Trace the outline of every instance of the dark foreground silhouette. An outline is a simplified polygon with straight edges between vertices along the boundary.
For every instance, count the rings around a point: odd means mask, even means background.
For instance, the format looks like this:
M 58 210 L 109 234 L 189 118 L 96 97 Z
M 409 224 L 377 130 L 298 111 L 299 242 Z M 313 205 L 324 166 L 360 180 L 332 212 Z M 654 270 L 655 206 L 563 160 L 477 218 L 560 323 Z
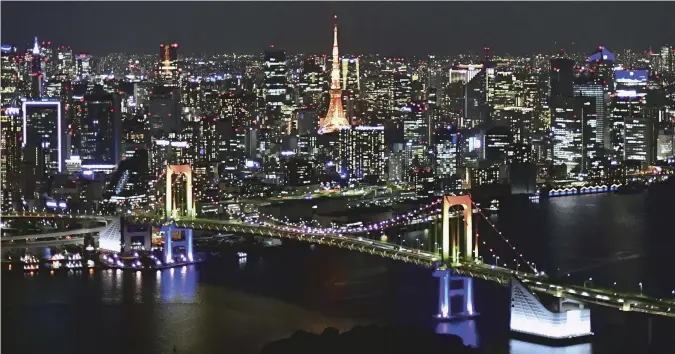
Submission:
M 385 327 L 371 326 L 358 326 L 341 334 L 336 328 L 326 328 L 321 335 L 299 330 L 288 338 L 269 343 L 263 347 L 261 354 L 285 354 L 289 353 L 298 354 L 367 354 L 416 354 L 437 353 L 460 354 L 476 354 L 477 350 L 464 345 L 460 337 L 452 335 L 438 335 L 429 330 L 425 330 L 414 326 L 389 326 Z

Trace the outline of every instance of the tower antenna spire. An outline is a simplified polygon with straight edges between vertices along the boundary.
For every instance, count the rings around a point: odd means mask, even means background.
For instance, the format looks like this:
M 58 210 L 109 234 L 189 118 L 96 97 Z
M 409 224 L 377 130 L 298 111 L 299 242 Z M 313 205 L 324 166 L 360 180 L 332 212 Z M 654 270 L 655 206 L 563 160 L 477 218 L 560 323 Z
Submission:
M 346 117 L 342 103 L 342 92 L 340 82 L 340 65 L 338 41 L 338 35 L 337 14 L 333 16 L 334 21 L 335 21 L 333 30 L 334 38 L 332 53 L 332 65 L 330 91 L 330 101 L 328 111 L 326 117 L 322 119 L 321 125 L 319 129 L 320 134 L 338 131 L 340 129 L 349 126 L 349 122 Z

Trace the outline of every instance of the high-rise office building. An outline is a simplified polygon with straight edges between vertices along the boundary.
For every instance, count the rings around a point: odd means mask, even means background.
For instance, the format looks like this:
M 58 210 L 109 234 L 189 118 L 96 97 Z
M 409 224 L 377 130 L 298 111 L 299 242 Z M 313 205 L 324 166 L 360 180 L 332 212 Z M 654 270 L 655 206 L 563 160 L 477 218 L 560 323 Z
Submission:
M 121 108 L 121 103 L 119 95 L 104 92 L 102 87 L 98 87 L 98 89 L 84 96 L 84 113 L 81 120 L 79 129 L 80 139 L 78 148 L 81 161 L 83 165 L 118 165 L 122 155 L 121 147 L 122 135 Z
M 59 46 L 56 50 L 56 63 L 55 61 L 56 74 L 64 74 L 71 79 L 75 74 L 75 62 L 72 49 L 67 46 Z
M 582 97 L 594 99 L 594 105 L 596 109 L 597 118 L 593 124 L 595 129 L 596 134 L 595 141 L 599 148 L 607 149 L 611 149 L 610 138 L 609 136 L 611 125 L 609 121 L 609 112 L 607 108 L 609 107 L 609 95 L 604 91 L 603 86 L 597 77 L 583 77 L 576 80 L 573 86 L 573 92 L 575 97 Z
M 44 75 L 42 58 L 38 41 L 37 37 L 35 37 L 33 47 L 31 54 L 31 86 L 30 97 L 33 99 L 39 99 L 43 96 L 44 88 Z
M 180 73 L 178 53 L 178 43 L 174 42 L 173 43 L 161 44 L 160 45 L 157 74 L 158 84 L 171 87 L 180 87 Z
M 598 78 L 607 94 L 614 92 L 614 74 L 615 58 L 613 54 L 603 46 L 598 46 L 597 50 L 587 58 L 590 74 Z
M 288 101 L 287 62 L 285 51 L 269 49 L 264 52 L 264 73 L 263 94 L 265 98 L 266 115 L 264 116 L 263 125 L 268 127 L 272 127 L 281 123 L 284 119 L 283 115 L 285 112 Z
M 290 157 L 284 161 L 284 174 L 285 184 L 289 186 L 305 186 L 313 184 L 315 179 L 314 177 L 312 164 L 308 161 L 304 159 L 295 157 Z
M 68 157 L 70 149 L 67 138 L 65 122 L 63 118 L 64 114 L 62 102 L 54 99 L 24 100 L 21 107 L 23 127 L 22 132 L 22 180 L 25 184 L 23 190 L 25 199 L 33 199 L 48 191 L 48 187 L 51 180 L 65 169 L 65 161 Z
M 671 77 L 675 75 L 675 47 L 671 45 L 666 45 L 661 47 L 660 53 L 661 65 L 661 71 L 665 74 Z
M 384 178 L 386 171 L 386 159 L 385 161 L 386 147 L 384 137 L 384 126 L 353 126 L 344 128 L 339 131 L 339 159 L 342 169 L 342 173 L 348 175 L 350 179 L 360 180 L 366 178 Z
M 412 101 L 412 78 L 410 74 L 406 65 L 400 65 L 394 73 L 393 76 L 393 82 L 394 86 L 393 93 L 393 102 L 395 106 L 395 109 L 399 110 Z
M 646 116 L 646 108 L 647 84 L 649 74 L 647 70 L 615 70 L 615 78 L 616 91 L 612 97 L 612 111 L 611 116 L 612 126 L 611 137 L 613 150 L 618 152 L 619 158 L 626 163 L 637 164 L 651 163 L 652 131 L 652 123 Z
M 19 86 L 20 82 L 20 71 L 16 47 L 3 44 L 0 49 L 0 57 L 1 61 L 0 66 L 0 79 L 1 83 L 0 88 L 0 102 L 4 105 L 13 104 L 11 103 L 18 104 L 17 100 L 20 95 L 20 90 Z
M 0 176 L 1 198 L 0 209 L 4 212 L 18 209 L 21 198 L 21 156 L 22 126 L 20 108 L 13 106 L 3 106 L 0 116 L 0 166 Z
M 304 59 L 302 72 L 298 86 L 298 91 L 302 104 L 317 109 L 321 109 L 323 105 L 323 95 L 326 84 L 324 70 L 320 63 L 325 60 L 325 57 L 315 55 Z
M 574 68 L 575 64 L 573 60 L 564 58 L 557 58 L 550 61 L 549 80 L 549 102 L 553 102 L 555 98 L 560 96 L 565 97 L 569 97 L 573 96 Z
M 428 107 L 422 102 L 412 102 L 403 106 L 401 109 L 403 128 L 403 140 L 408 159 L 405 163 L 410 166 L 415 161 L 422 164 L 427 164 L 427 149 L 429 145 L 429 132 L 427 112 Z
M 156 137 L 171 133 L 181 133 L 181 120 L 180 97 L 176 91 L 176 87 L 161 86 L 157 85 L 149 93 L 149 100 L 148 121 L 149 132 L 151 136 Z
M 509 161 L 510 155 L 512 152 L 510 147 L 513 142 L 513 138 L 510 130 L 508 126 L 495 126 L 484 131 L 482 141 L 482 160 L 489 166 L 497 166 L 505 164 Z
M 582 156 L 582 120 L 577 113 L 577 100 L 571 97 L 567 97 L 557 96 L 552 103 L 552 121 L 551 128 L 553 136 L 553 164 L 557 166 L 565 164 L 566 168 L 565 174 L 572 172 L 575 168 L 580 167 Z
M 356 58 L 343 58 L 341 62 L 342 74 L 341 78 L 343 91 L 342 99 L 347 120 L 354 123 L 356 119 L 356 104 L 360 97 L 360 76 L 359 57 Z
M 92 70 L 92 65 L 91 58 L 90 54 L 86 53 L 81 53 L 76 56 L 75 69 L 76 79 L 85 81 L 90 79 L 93 73 Z
M 461 155 L 460 134 L 454 127 L 450 126 L 450 127 L 439 129 L 435 132 L 435 142 L 434 146 L 435 150 L 434 159 L 434 166 L 436 174 L 439 180 L 449 179 L 454 175 L 458 175 L 459 160 Z

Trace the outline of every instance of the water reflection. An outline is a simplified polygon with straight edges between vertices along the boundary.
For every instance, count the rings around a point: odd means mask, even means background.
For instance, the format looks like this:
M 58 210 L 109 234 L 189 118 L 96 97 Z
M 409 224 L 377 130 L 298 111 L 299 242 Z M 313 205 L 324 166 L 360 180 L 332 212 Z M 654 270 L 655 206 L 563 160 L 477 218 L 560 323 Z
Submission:
M 190 303 L 194 302 L 195 292 L 197 284 L 197 275 L 194 266 L 183 266 L 177 270 L 174 268 L 162 271 L 156 273 L 158 289 L 161 295 L 160 300 L 165 303 L 178 302 L 186 302 Z
M 437 325 L 435 332 L 438 334 L 450 334 L 455 335 L 460 337 L 465 345 L 477 348 L 479 346 L 479 342 L 476 324 L 475 320 L 463 320 L 465 321 L 442 322 Z
M 592 354 L 592 347 L 590 343 L 579 344 L 560 347 L 553 347 L 512 339 L 509 344 L 510 348 L 510 354 L 538 354 L 542 353 L 551 354 Z

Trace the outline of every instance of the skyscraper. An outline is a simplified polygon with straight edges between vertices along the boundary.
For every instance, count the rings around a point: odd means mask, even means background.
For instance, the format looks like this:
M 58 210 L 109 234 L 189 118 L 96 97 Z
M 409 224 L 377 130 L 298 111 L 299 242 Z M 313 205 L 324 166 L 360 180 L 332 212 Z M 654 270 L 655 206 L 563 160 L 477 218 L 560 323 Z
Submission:
M 1 57 L 1 65 L 0 69 L 1 73 L 0 79 L 2 84 L 0 88 L 0 99 L 2 104 L 18 103 L 16 100 L 20 94 L 19 89 L 19 66 L 17 58 L 17 48 L 11 45 L 5 45 L 3 44 L 1 48 L 0 59 Z
M 263 93 L 265 98 L 266 116 L 263 125 L 270 126 L 277 124 L 282 120 L 282 111 L 287 102 L 288 87 L 287 76 L 287 60 L 285 51 L 269 49 L 264 52 L 264 74 Z
M 59 174 L 65 169 L 65 162 L 70 148 L 66 139 L 66 127 L 63 118 L 63 108 L 61 100 L 49 99 L 27 100 L 22 103 L 22 157 L 22 180 L 25 184 L 24 195 L 27 199 L 32 199 L 43 193 L 47 192 L 49 183 L 55 175 Z
M 322 102 L 322 98 L 324 90 L 325 80 L 323 73 L 323 69 L 320 64 L 321 59 L 326 59 L 315 55 L 311 57 L 306 58 L 303 63 L 303 69 L 298 86 L 299 90 L 299 94 L 302 104 L 306 106 L 310 106 L 316 109 L 320 109 Z
M 603 46 L 598 46 L 596 51 L 588 57 L 589 68 L 589 72 L 593 75 L 598 78 L 606 93 L 610 93 L 614 92 L 614 70 L 615 58 L 613 54 Z
M 374 178 L 384 178 L 386 171 L 386 164 L 385 159 L 386 147 L 384 139 L 384 126 L 350 126 L 340 129 L 339 134 L 339 158 L 343 173 L 347 174 L 352 179 L 360 180 L 367 177 Z
M 44 73 L 43 71 L 40 50 L 37 37 L 35 37 L 32 51 L 31 66 L 31 91 L 30 97 L 33 99 L 38 99 L 43 96 L 44 84 Z
M 75 70 L 76 78 L 80 80 L 89 80 L 92 74 L 91 56 L 86 53 L 82 53 L 76 56 Z
M 603 86 L 599 79 L 594 77 L 587 78 L 580 78 L 576 80 L 573 86 L 573 91 L 574 95 L 593 99 L 595 102 L 595 106 L 597 117 L 593 124 L 595 129 L 596 134 L 595 141 L 599 148 L 611 149 L 609 134 L 611 125 L 609 123 L 608 119 L 609 113 L 607 109 L 609 105 L 609 95 L 604 91 Z
M 72 48 L 65 46 L 61 46 L 57 48 L 55 67 L 56 67 L 56 73 L 60 74 L 64 74 L 71 78 L 75 75 L 75 63 Z
M 625 162 L 631 162 L 635 164 L 642 164 L 651 162 L 652 132 L 652 123 L 645 115 L 648 74 L 648 70 L 616 70 L 616 92 L 612 98 L 612 132 L 611 136 L 613 149 L 619 153 L 619 158 Z
M 120 99 L 118 95 L 106 93 L 100 88 L 91 93 L 84 96 L 84 114 L 80 122 L 79 131 L 81 135 L 79 150 L 79 155 L 83 165 L 99 164 L 110 165 L 115 165 L 119 164 L 121 155 L 120 146 L 122 138 L 121 116 Z
M 0 168 L 1 203 L 0 210 L 4 211 L 15 210 L 18 206 L 21 199 L 21 185 L 20 172 L 22 127 L 20 113 L 20 108 L 11 106 L 4 106 L 0 114 L 0 164 L 3 168 Z
M 180 86 L 180 70 L 178 62 L 178 43 L 174 42 L 170 44 L 160 44 L 160 49 L 157 74 L 158 79 L 158 83 L 165 86 L 176 87 Z
M 401 108 L 403 127 L 403 132 L 404 146 L 407 156 L 406 164 L 409 166 L 415 161 L 422 164 L 426 164 L 428 162 L 426 158 L 427 149 L 429 145 L 428 121 L 427 112 L 428 107 L 422 102 L 411 102 Z
M 571 97 L 573 94 L 573 87 L 574 75 L 573 73 L 574 61 L 570 59 L 562 58 L 551 59 L 549 72 L 550 84 L 550 98 L 549 102 L 553 102 L 554 98 L 559 96 L 566 97 Z
M 334 132 L 344 127 L 349 127 L 349 122 L 346 117 L 342 103 L 342 92 L 340 86 L 340 67 L 338 43 L 338 28 L 337 23 L 334 26 L 334 40 L 332 52 L 332 68 L 331 75 L 330 98 L 329 108 L 326 116 L 322 121 L 319 130 L 319 134 Z M 336 15 L 333 19 L 337 19 Z

